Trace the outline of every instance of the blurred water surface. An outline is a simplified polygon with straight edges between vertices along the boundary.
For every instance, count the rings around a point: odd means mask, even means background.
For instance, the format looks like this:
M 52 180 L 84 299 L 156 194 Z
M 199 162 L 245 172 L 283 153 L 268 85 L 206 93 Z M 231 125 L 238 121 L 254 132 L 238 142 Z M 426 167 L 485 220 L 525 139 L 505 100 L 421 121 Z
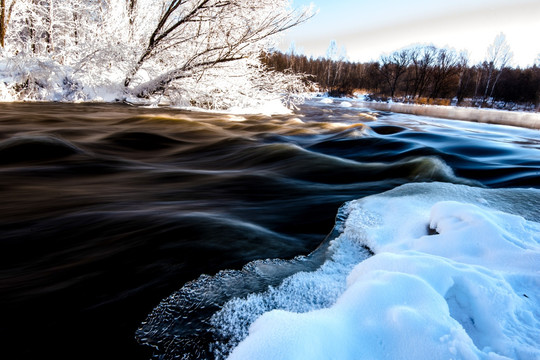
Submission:
M 394 188 L 404 183 L 440 181 L 491 187 L 540 187 L 540 132 L 533 130 L 446 120 L 383 112 L 311 101 L 290 115 L 236 115 L 120 105 L 28 103 L 0 104 L 0 319 L 1 357 L 17 359 L 53 358 L 60 359 L 147 359 L 152 352 L 137 343 L 133 334 L 154 306 L 189 280 L 225 269 L 238 269 L 253 259 L 288 259 L 314 251 L 332 229 L 339 206 L 347 201 Z

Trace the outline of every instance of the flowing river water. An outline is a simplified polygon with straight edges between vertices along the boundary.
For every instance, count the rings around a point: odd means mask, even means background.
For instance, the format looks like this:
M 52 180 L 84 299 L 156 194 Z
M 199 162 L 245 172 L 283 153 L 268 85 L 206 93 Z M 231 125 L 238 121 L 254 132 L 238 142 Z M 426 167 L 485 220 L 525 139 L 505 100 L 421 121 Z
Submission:
M 213 340 L 207 319 L 225 300 L 277 284 L 288 274 L 317 267 L 320 262 L 316 256 L 304 263 L 267 261 L 275 269 L 267 276 L 241 278 L 242 286 L 210 277 L 224 269 L 238 270 L 251 261 L 262 259 L 289 259 L 315 251 L 332 230 L 340 206 L 347 201 L 382 192 L 410 182 L 449 182 L 489 188 L 528 187 L 540 188 L 540 133 L 536 130 L 439 119 L 321 103 L 315 100 L 308 102 L 290 115 L 235 115 L 122 105 L 29 103 L 0 104 L 0 319 L 1 357 L 7 359 L 148 359 L 154 353 L 165 358 L 210 358 Z M 221 288 L 213 293 L 218 299 L 198 300 L 178 291 L 187 283 L 191 290 L 201 282 L 188 283 L 206 273 L 206 286 Z M 164 315 L 153 316 L 161 311 L 176 319 L 183 317 L 184 328 L 166 333 L 159 329 Z M 182 305 L 156 307 L 165 298 Z M 194 308 L 181 314 L 186 304 Z

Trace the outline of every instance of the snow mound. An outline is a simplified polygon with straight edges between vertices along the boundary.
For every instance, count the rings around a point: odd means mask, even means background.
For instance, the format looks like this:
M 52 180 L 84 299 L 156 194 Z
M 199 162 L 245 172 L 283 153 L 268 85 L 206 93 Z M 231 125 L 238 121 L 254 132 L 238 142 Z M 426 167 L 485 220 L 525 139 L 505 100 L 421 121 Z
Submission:
M 457 185 L 435 183 L 405 185 L 386 193 L 351 202 L 343 207 L 347 216 L 340 236 L 333 240 L 334 246 L 345 241 L 361 244 L 373 250 L 375 255 L 357 264 L 348 275 L 344 291 L 331 306 L 302 312 L 275 310 L 264 313 L 251 325 L 248 336 L 231 352 L 230 359 L 367 359 L 540 359 L 540 225 L 539 220 L 540 190 L 513 189 L 493 190 Z

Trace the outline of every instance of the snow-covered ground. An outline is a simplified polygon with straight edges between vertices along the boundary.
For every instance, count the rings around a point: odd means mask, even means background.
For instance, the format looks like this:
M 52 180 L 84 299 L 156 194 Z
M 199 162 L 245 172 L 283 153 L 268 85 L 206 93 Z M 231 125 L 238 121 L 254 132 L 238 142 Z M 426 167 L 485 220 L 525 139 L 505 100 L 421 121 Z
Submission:
M 376 254 L 359 263 L 348 273 L 344 290 L 331 306 L 302 312 L 275 310 L 263 314 L 250 327 L 249 336 L 234 349 L 229 359 L 508 359 L 540 359 L 540 221 L 540 191 L 533 189 L 484 189 L 452 184 L 432 183 L 404 185 L 388 192 L 348 203 L 341 211 L 346 220 L 342 224 L 341 235 L 332 241 L 333 258 L 315 273 L 297 274 L 285 281 L 283 287 L 230 303 L 228 313 L 263 304 L 266 297 L 291 299 L 291 289 L 309 299 L 310 292 L 324 292 L 324 279 L 334 281 L 340 267 L 334 264 L 350 260 L 350 250 L 359 244 L 367 246 Z M 327 284 L 334 292 L 334 285 Z M 321 297 L 315 293 L 311 297 Z
M 73 68 L 44 57 L 0 57 L 0 102 L 31 101 L 58 102 L 106 102 L 110 103 L 123 102 L 144 106 L 167 106 L 189 110 L 223 112 L 234 114 L 262 114 L 266 115 L 287 114 L 292 112 L 291 108 L 303 101 L 309 94 L 284 94 L 283 89 L 289 81 L 299 80 L 276 73 L 259 72 L 260 77 L 256 81 L 244 76 L 242 68 L 246 63 L 237 63 L 235 67 L 239 74 L 228 72 L 228 76 L 220 74 L 221 69 L 207 71 L 207 75 L 215 72 L 215 77 L 211 85 L 202 85 L 191 79 L 184 80 L 184 88 L 171 89 L 165 94 L 159 94 L 145 98 L 139 98 L 130 93 L 121 85 L 123 74 L 113 69 L 101 72 L 99 76 L 77 71 Z M 254 86 L 255 82 L 264 84 L 272 82 L 273 86 L 266 86 L 264 91 L 259 90 Z

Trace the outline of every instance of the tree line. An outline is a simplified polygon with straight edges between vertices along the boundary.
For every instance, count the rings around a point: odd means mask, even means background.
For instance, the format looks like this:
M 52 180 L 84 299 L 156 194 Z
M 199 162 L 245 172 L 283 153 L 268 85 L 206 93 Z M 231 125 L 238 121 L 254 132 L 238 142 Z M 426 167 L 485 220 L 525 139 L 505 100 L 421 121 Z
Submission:
M 430 45 L 416 46 L 395 51 L 387 55 L 383 55 L 376 61 L 364 63 L 350 62 L 343 58 L 320 57 L 316 58 L 291 53 L 271 52 L 262 55 L 262 61 L 269 67 L 278 71 L 289 71 L 304 75 L 306 79 L 316 82 L 322 90 L 334 96 L 351 95 L 357 91 L 368 92 L 373 99 L 400 101 L 408 103 L 436 104 L 484 107 L 540 109 L 540 67 L 536 65 L 525 68 L 515 68 L 508 66 L 512 55 L 505 40 L 504 35 L 500 34 L 489 48 L 484 62 L 471 66 L 466 53 Z

